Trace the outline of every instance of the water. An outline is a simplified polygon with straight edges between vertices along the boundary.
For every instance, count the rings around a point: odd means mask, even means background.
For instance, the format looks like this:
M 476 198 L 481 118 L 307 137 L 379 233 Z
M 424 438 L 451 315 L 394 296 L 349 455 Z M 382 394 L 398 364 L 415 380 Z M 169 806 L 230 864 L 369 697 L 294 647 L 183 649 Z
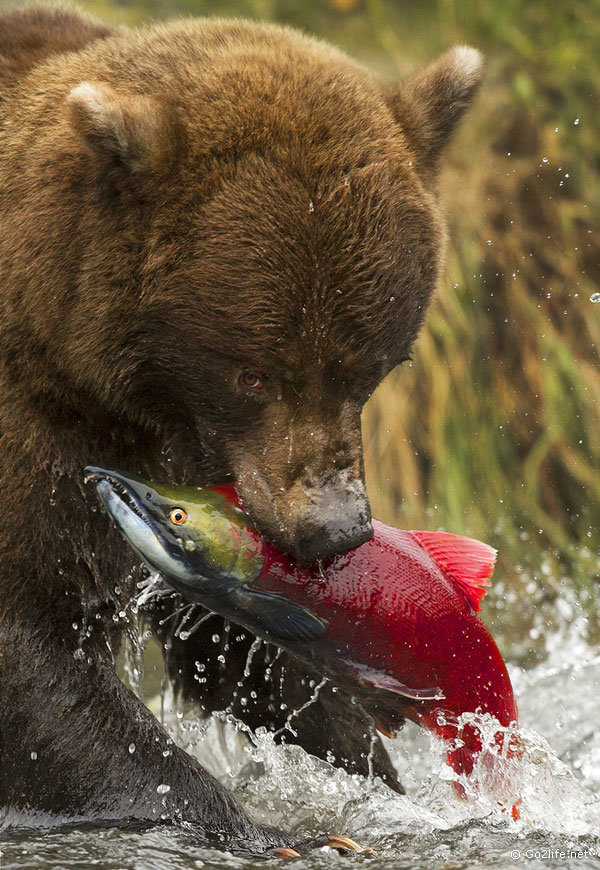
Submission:
M 489 774 L 489 752 L 481 757 L 473 780 L 466 781 L 467 799 L 458 799 L 453 783 L 455 776 L 445 764 L 443 747 L 409 722 L 397 741 L 385 741 L 408 793 L 401 797 L 379 781 L 350 776 L 292 746 L 277 746 L 265 731 L 251 737 L 225 714 L 204 723 L 175 709 L 170 697 L 155 697 L 151 704 L 159 716 L 162 705 L 165 724 L 175 738 L 228 786 L 256 819 L 283 827 L 305 840 L 324 832 L 344 834 L 379 851 L 379 858 L 341 856 L 327 849 L 295 861 L 295 868 L 349 867 L 351 861 L 388 870 L 418 870 L 474 868 L 583 868 L 600 866 L 600 651 L 586 640 L 587 622 L 572 593 L 562 599 L 557 627 L 545 637 L 545 660 L 527 669 L 508 662 L 520 707 L 522 758 L 495 757 L 494 773 Z M 56 870 L 97 867 L 103 870 L 145 870 L 238 867 L 244 870 L 265 866 L 264 862 L 217 852 L 197 844 L 185 831 L 157 828 L 146 831 L 98 830 L 31 833 L 3 843 L 2 870 L 52 868 Z M 513 820 L 511 809 L 517 800 L 521 818 Z M 491 737 L 499 728 L 483 721 Z

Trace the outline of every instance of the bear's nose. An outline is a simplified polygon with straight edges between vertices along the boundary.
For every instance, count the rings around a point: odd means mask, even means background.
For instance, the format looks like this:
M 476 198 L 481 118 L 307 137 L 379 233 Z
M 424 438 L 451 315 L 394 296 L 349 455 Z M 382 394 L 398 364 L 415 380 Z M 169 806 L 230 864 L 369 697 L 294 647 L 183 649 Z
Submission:
M 345 552 L 358 546 L 374 537 L 369 503 L 361 484 L 355 492 L 329 485 L 311 494 L 311 507 L 297 525 L 295 539 L 293 545 L 293 554 L 300 561 L 311 562 Z
M 311 562 L 348 551 L 361 545 L 373 537 L 373 528 L 370 521 L 358 524 L 352 520 L 345 521 L 345 518 L 335 517 L 323 523 L 313 525 L 307 529 L 308 533 L 300 539 L 294 549 L 294 555 L 300 562 Z

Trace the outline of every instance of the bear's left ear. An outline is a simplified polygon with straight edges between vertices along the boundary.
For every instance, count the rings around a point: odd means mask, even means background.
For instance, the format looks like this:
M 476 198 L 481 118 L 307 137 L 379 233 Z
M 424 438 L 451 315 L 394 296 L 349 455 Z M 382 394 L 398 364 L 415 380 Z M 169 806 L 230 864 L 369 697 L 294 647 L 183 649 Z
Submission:
M 135 174 L 161 174 L 168 169 L 175 157 L 182 140 L 182 126 L 172 109 L 160 101 L 150 97 L 122 95 L 106 84 L 82 82 L 71 90 L 67 98 L 67 109 L 71 126 L 98 159 L 107 161 Z
M 448 51 L 431 64 L 383 95 L 397 122 L 413 146 L 417 166 L 426 169 L 434 169 L 440 154 L 461 117 L 472 102 L 483 77 L 483 58 L 477 50 L 466 46 L 461 46 Z

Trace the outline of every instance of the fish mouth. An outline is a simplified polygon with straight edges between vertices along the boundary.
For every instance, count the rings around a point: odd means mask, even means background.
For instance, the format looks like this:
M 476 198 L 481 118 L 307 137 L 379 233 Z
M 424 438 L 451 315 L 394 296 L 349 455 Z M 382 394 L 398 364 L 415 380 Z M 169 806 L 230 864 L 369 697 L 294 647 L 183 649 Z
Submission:
M 150 513 L 144 508 L 140 492 L 143 487 L 150 493 L 151 489 L 142 480 L 113 468 L 94 466 L 87 466 L 84 470 L 84 483 L 94 482 L 98 491 L 100 482 L 104 482 L 108 484 L 112 493 L 118 497 L 122 502 L 142 520 L 149 525 L 153 522 Z M 101 492 L 107 492 L 106 488 L 102 487 Z
M 113 468 L 96 466 L 87 466 L 84 470 L 84 483 L 94 483 L 100 500 L 114 523 L 132 547 L 153 572 L 157 572 L 187 579 L 189 572 L 181 545 L 167 526 L 165 518 L 157 502 L 157 494 L 149 484 L 141 479 Z

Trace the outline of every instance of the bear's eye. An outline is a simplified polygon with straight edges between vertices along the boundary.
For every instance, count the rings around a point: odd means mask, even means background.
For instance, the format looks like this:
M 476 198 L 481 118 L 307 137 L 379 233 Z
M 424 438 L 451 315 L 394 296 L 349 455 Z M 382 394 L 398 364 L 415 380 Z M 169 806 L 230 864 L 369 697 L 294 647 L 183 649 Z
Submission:
M 176 507 L 170 511 L 170 519 L 174 524 L 179 525 L 185 523 L 187 517 L 187 513 L 182 508 Z
M 247 389 L 254 391 L 258 391 L 262 388 L 263 384 L 261 377 L 256 372 L 246 371 L 241 374 L 239 380 L 240 385 Z

